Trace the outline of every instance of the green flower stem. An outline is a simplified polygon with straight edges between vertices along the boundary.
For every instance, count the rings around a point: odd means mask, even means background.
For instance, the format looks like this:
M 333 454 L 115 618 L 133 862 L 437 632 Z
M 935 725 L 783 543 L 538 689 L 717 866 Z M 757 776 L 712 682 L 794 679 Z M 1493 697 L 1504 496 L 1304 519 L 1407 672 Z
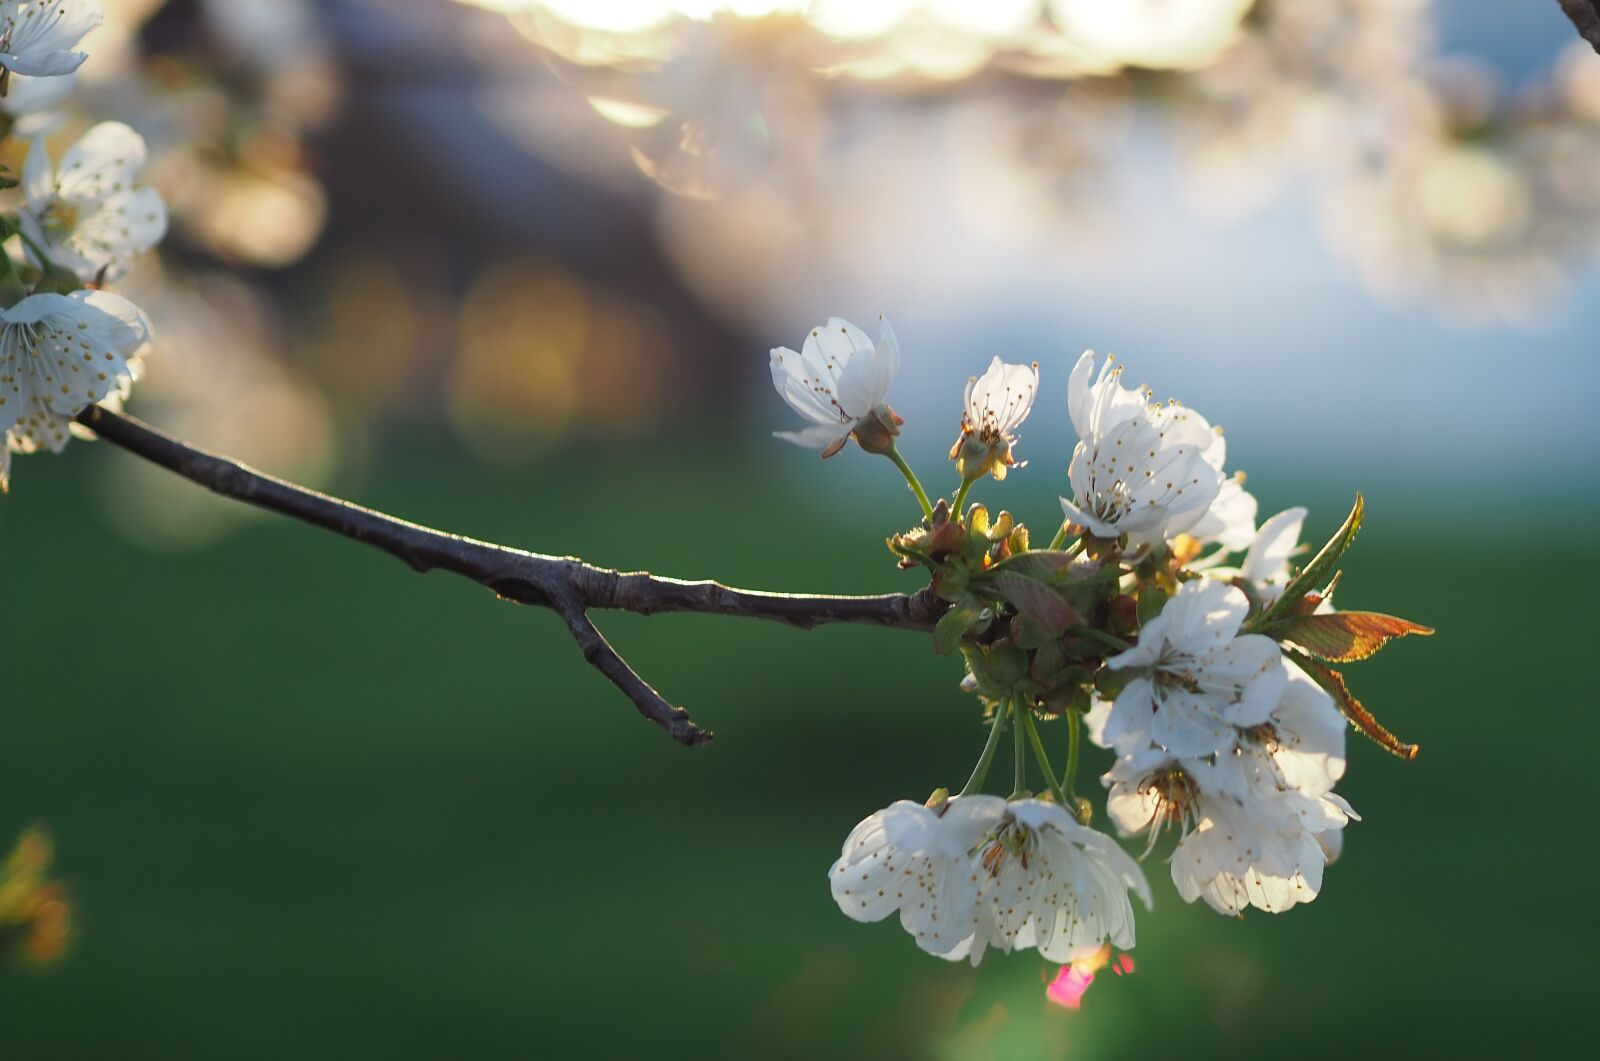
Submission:
M 928 497 L 917 476 L 898 451 L 897 447 L 891 445 L 886 454 L 901 472 L 920 504 L 924 517 L 931 517 L 933 509 Z
M 982 787 L 996 752 L 1001 734 L 1005 728 L 1006 714 L 1003 707 L 996 711 L 985 746 L 975 767 L 966 784 L 958 794 L 958 798 L 975 793 Z
M 1048 549 L 1052 551 L 1061 549 L 1066 542 L 1069 533 L 1070 521 L 1064 520 L 1061 526 L 1049 544 Z
M 1075 806 L 1067 800 L 1066 795 L 1051 766 L 1031 712 L 1025 711 L 1020 715 L 1037 762 L 1043 772 L 1058 803 L 1075 814 Z
M 9 307 L 28 293 L 9 253 L 0 248 L 0 302 Z M 16 229 L 7 218 L 2 229 L 8 234 Z
M 1067 711 L 1069 728 L 1069 748 L 1063 787 L 1066 796 L 1070 797 L 1072 801 L 1068 806 L 1075 809 L 1077 795 L 1075 786 L 1079 760 L 1081 738 L 1080 737 L 1081 721 L 1079 713 L 1075 711 Z
M 976 479 L 969 479 L 963 481 L 959 489 L 954 498 L 953 505 L 953 509 L 957 518 L 960 518 L 967 495 Z
M 56 269 L 55 263 L 43 249 L 18 226 L 15 232 L 37 258 L 46 272 L 53 273 Z
M 1010 798 L 1018 798 L 1027 789 L 1026 766 L 1025 728 L 1021 720 L 1022 713 L 1017 702 L 1013 698 L 1011 710 L 1013 718 L 1014 744 L 1014 788 Z
M 1125 651 L 1133 647 L 1130 643 L 1107 632 L 1099 630 L 1088 626 L 1078 625 L 1069 627 L 1066 632 L 1073 635 L 1087 637 L 1119 651 Z

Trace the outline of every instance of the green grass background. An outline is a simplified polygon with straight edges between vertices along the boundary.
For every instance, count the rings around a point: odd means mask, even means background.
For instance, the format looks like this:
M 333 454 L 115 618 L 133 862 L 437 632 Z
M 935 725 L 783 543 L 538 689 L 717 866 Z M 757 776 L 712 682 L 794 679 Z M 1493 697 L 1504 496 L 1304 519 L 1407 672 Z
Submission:
M 46 821 L 79 906 L 80 941 L 57 969 L 0 972 L 0 1055 L 6 1058 L 939 1057 L 1478 1056 L 1550 1044 L 1592 995 L 1589 919 L 1595 867 L 1586 778 L 1597 732 L 1592 667 L 1595 511 L 1551 496 L 1453 496 L 1398 483 L 1369 492 L 1369 524 L 1348 560 L 1341 602 L 1406 615 L 1441 628 L 1352 670 L 1353 687 L 1389 726 L 1424 749 L 1412 765 L 1354 738 L 1345 792 L 1363 815 L 1314 905 L 1232 921 L 1179 901 L 1158 857 L 1147 863 L 1158 905 L 1141 919 L 1132 977 L 1101 976 L 1075 1014 L 1046 1004 L 1037 955 L 993 956 L 979 971 L 927 958 L 893 925 L 858 926 L 836 912 L 824 876 L 847 830 L 874 807 L 964 779 L 983 736 L 957 670 L 917 635 L 857 627 L 813 631 L 706 616 L 599 616 L 603 628 L 640 671 L 719 735 L 699 751 L 674 746 L 581 660 L 557 620 L 442 573 L 420 578 L 386 556 L 282 520 L 259 519 L 212 548 L 170 555 L 129 545 L 110 528 L 92 481 L 132 458 L 80 443 L 59 458 L 25 458 L 0 513 L 4 697 L 0 728 L 0 832 Z M 459 455 L 422 429 L 384 447 L 368 477 L 342 485 L 364 502 L 450 529 L 605 563 L 770 587 L 855 592 L 911 587 L 880 545 L 914 510 L 887 468 L 825 469 L 787 449 L 757 441 L 747 458 L 669 432 L 633 447 L 561 453 L 498 468 Z M 1055 485 L 1043 464 L 982 494 L 1049 525 Z M 1349 497 L 1321 493 L 1309 531 L 1320 540 L 1337 524 Z M 1252 478 L 1269 512 L 1298 498 L 1281 472 Z

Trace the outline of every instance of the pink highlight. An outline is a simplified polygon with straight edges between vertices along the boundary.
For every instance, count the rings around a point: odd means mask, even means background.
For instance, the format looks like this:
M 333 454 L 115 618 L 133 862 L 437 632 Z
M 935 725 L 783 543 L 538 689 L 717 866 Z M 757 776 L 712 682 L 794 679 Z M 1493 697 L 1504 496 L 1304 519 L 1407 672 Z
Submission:
M 1062 966 L 1054 979 L 1047 987 L 1047 1000 L 1067 1008 L 1074 1009 L 1079 1008 L 1084 994 L 1095 979 L 1095 975 L 1092 971 L 1082 970 L 1075 965 Z

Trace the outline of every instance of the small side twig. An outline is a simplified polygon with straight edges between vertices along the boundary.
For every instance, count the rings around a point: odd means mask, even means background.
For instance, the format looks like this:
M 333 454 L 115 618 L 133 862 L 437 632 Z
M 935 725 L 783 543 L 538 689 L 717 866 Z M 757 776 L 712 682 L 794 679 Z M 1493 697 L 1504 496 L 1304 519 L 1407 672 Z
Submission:
M 687 746 L 703 744 L 712 739 L 713 734 L 695 724 L 685 710 L 668 702 L 619 655 L 589 618 L 581 601 L 565 592 L 552 597 L 553 608 L 560 614 L 587 661 L 609 679 L 629 698 L 644 717 L 662 727 L 675 740 Z
M 712 581 L 684 581 L 641 572 L 619 572 L 595 566 L 576 558 L 545 555 L 452 534 L 413 523 L 261 473 L 229 458 L 205 452 L 128 416 L 92 405 L 75 418 L 100 438 L 214 492 L 330 531 L 396 556 L 419 573 L 442 569 L 469 578 L 516 603 L 551 608 L 561 616 L 586 659 L 632 700 L 640 713 L 685 746 L 705 743 L 712 735 L 695 724 L 685 710 L 668 702 L 624 661 L 591 621 L 587 613 L 594 608 L 628 611 L 643 615 L 688 611 L 773 620 L 806 630 L 824 623 L 849 623 L 930 631 L 948 606 L 927 588 L 916 593 L 861 596 L 796 594 L 740 589 Z

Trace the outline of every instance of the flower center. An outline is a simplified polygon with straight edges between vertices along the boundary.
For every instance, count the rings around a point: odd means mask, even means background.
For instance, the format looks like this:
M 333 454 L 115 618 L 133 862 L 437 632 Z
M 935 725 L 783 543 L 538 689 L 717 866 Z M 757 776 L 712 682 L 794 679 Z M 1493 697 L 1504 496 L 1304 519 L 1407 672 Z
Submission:
M 1012 819 L 998 828 L 983 847 L 981 862 L 984 869 L 993 879 L 999 877 L 1008 859 L 1014 857 L 1018 858 L 1024 871 L 1028 870 L 1031 857 L 1038 844 L 1037 837 L 1030 828 Z
M 79 211 L 76 206 L 58 198 L 52 200 L 41 212 L 39 216 L 40 227 L 51 242 L 60 242 L 71 234 L 77 227 L 79 220 Z

